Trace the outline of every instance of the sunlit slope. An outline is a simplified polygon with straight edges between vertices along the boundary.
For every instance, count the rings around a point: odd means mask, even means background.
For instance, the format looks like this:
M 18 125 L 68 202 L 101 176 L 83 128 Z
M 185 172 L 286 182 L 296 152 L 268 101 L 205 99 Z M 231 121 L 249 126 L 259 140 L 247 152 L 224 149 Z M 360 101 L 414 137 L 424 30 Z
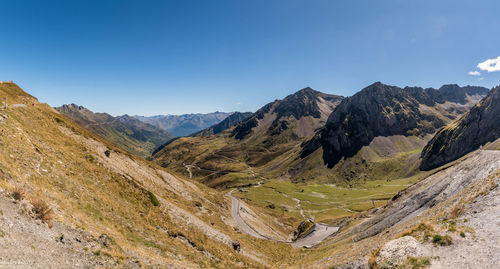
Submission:
M 161 165 L 197 179 L 210 186 L 221 187 L 243 186 L 269 180 L 279 179 L 294 182 L 334 183 L 344 186 L 356 186 L 372 180 L 391 180 L 411 177 L 418 173 L 420 152 L 436 130 L 460 116 L 487 94 L 487 88 L 469 86 L 445 85 L 438 89 L 413 87 L 402 88 L 376 83 L 348 98 L 327 95 L 307 88 L 280 100 L 265 105 L 250 117 L 233 128 L 216 135 L 177 139 L 155 154 L 155 160 Z
M 344 97 L 322 93 L 309 88 L 305 88 L 281 100 L 277 100 L 266 105 L 235 127 L 215 135 L 181 138 L 171 143 L 154 155 L 156 161 L 161 165 L 187 175 L 191 172 L 192 176 L 210 186 L 224 187 L 246 184 L 250 182 L 256 182 L 267 176 L 267 170 L 271 170 L 272 173 L 282 173 L 286 167 L 275 167 L 261 171 L 266 165 L 273 162 L 278 163 L 288 156 L 296 157 L 297 147 L 312 135 L 317 128 L 322 127 L 328 116 Z
M 157 166 L 125 152 L 85 130 L 47 105 L 38 103 L 36 99 L 25 93 L 13 83 L 1 83 L 0 96 L 8 96 L 9 109 L 0 111 L 0 187 L 11 191 L 17 186 L 23 188 L 29 196 L 43 198 L 54 209 L 55 221 L 82 231 L 98 238 L 103 234 L 110 238 L 112 244 L 87 248 L 82 251 L 106 253 L 105 257 L 118 265 L 138 262 L 163 267 L 257 267 L 283 259 L 271 251 L 290 247 L 256 240 L 234 230 L 230 210 L 230 200 L 223 194 L 197 183 L 181 179 Z M 242 252 L 234 252 L 231 243 L 234 239 L 240 241 L 242 246 Z M 25 104 L 13 108 L 13 104 Z
M 489 94 L 466 114 L 458 120 L 441 129 L 425 148 L 422 154 L 422 162 L 421 169 L 428 170 L 439 166 L 456 159 L 471 151 L 475 150 L 488 143 L 493 142 L 500 137 L 500 85 L 491 90 Z M 493 145 L 489 147 L 495 149 Z
M 150 157 L 153 151 L 161 145 L 174 138 L 171 134 L 155 126 L 142 122 L 137 119 L 127 115 L 114 117 L 106 113 L 95 113 L 82 106 L 78 106 L 73 104 L 58 107 L 55 109 L 86 129 L 98 135 L 117 146 L 137 155 L 145 158 Z

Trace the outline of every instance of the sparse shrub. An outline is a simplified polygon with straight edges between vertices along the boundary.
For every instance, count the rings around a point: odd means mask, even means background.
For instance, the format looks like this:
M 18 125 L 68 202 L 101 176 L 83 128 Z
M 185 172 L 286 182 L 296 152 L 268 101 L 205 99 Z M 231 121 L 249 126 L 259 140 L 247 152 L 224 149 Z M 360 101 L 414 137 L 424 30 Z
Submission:
M 159 202 L 156 196 L 150 191 L 148 191 L 148 194 L 150 198 L 151 202 L 154 206 L 159 206 L 160 203 Z
M 381 249 L 379 248 L 377 248 L 370 253 L 368 257 L 368 265 L 370 269 L 375 269 L 379 268 L 377 262 L 377 258 L 379 255 Z
M 58 123 L 62 123 L 65 122 L 61 119 L 57 117 L 55 117 L 55 121 Z
M 450 219 L 454 219 L 463 214 L 464 210 L 464 207 L 462 203 L 461 205 L 459 205 L 455 206 L 451 212 L 450 211 L 449 217 Z
M 460 232 L 460 236 L 463 238 L 467 237 L 466 236 L 464 232 Z
M 18 186 L 16 186 L 13 190 L 11 195 L 14 199 L 19 201 L 25 198 L 25 191 L 22 187 Z
M 435 244 L 443 246 L 447 246 L 452 244 L 452 238 L 447 235 L 443 236 L 439 235 L 434 235 L 432 239 L 432 242 Z
M 431 232 L 435 230 L 433 228 L 431 225 L 424 223 L 420 223 L 418 226 L 404 233 L 403 232 L 403 236 L 412 236 L 418 239 L 420 239 L 424 241 L 424 242 L 428 240 L 431 236 Z
M 33 206 L 33 212 L 38 219 L 47 224 L 50 228 L 52 227 L 53 211 L 47 203 L 42 199 L 37 198 L 30 201 Z
M 403 268 L 410 268 L 415 269 L 424 268 L 430 265 L 430 260 L 429 258 L 421 257 L 408 257 L 408 258 L 405 263 L 406 266 Z
M 86 158 L 89 162 L 93 163 L 95 160 L 94 156 L 89 154 L 85 156 L 85 160 Z
M 434 235 L 433 237 L 433 241 L 432 239 L 433 243 L 441 242 L 440 241 L 442 240 L 442 236 L 440 235 Z

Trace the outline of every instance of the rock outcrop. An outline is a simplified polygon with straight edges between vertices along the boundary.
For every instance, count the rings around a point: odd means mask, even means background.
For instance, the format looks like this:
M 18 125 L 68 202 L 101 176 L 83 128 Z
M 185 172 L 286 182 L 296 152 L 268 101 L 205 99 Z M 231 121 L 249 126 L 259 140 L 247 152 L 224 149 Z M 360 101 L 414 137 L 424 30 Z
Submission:
M 477 149 L 482 145 L 500 138 L 500 86 L 497 86 L 479 103 L 472 108 L 468 113 L 458 120 L 440 130 L 426 146 L 421 154 L 422 160 L 420 168 L 423 170 L 429 170 L 437 167 L 457 159 L 470 152 Z
M 285 130 L 289 128 L 291 120 L 298 120 L 309 116 L 313 118 L 320 119 L 325 112 L 327 115 L 332 111 L 334 107 L 340 103 L 343 97 L 335 95 L 331 95 L 316 91 L 308 87 L 288 96 L 282 100 L 277 100 L 264 106 L 245 121 L 235 127 L 231 135 L 237 139 L 244 139 L 251 133 L 253 128 L 257 127 L 259 122 L 265 118 L 266 114 L 270 113 L 276 115 L 267 131 L 267 134 L 272 136 L 281 134 Z
M 395 86 L 390 86 L 377 82 L 365 88 L 353 96 L 345 99 L 339 104 L 329 117 L 325 127 L 318 131 L 314 137 L 302 145 L 301 157 L 305 157 L 321 147 L 323 151 L 323 161 L 331 168 L 343 158 L 353 157 L 363 146 L 367 146 L 376 136 L 391 136 L 395 135 L 414 136 L 423 136 L 434 133 L 437 129 L 445 125 L 450 119 L 465 112 L 465 105 L 470 97 L 476 97 L 489 92 L 486 88 L 468 86 L 462 87 L 455 85 L 445 85 L 438 90 L 434 89 L 424 89 L 416 87 L 407 87 L 403 89 Z M 455 105 L 444 110 L 444 103 L 454 103 Z

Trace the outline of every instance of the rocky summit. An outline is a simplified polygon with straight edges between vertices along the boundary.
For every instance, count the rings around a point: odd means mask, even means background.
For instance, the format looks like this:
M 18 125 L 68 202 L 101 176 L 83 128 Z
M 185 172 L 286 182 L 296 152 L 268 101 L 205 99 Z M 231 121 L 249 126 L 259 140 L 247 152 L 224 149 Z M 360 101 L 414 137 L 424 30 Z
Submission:
M 324 125 L 328 117 L 335 107 L 343 100 L 342 96 L 326 94 L 307 87 L 287 96 L 282 100 L 276 100 L 265 105 L 251 115 L 235 114 L 235 121 L 231 116 L 227 119 L 237 123 L 235 125 L 223 122 L 190 137 L 185 137 L 173 141 L 154 154 L 154 159 L 161 165 L 197 178 L 211 186 L 224 186 L 235 183 L 242 178 L 254 180 L 259 178 L 256 173 L 256 169 L 264 169 L 263 166 L 273 166 L 264 168 L 269 172 L 282 173 L 288 165 L 282 163 L 284 158 L 295 157 L 296 148 L 313 134 L 315 130 Z M 186 165 L 194 168 L 187 171 Z M 238 121 L 245 116 L 243 121 Z
M 318 131 L 312 139 L 303 144 L 301 155 L 303 158 L 322 147 L 324 163 L 331 168 L 342 159 L 354 156 L 363 146 L 367 146 L 375 137 L 399 135 L 408 136 L 423 136 L 432 134 L 439 128 L 466 111 L 468 104 L 469 107 L 480 99 L 489 91 L 485 88 L 468 86 L 460 87 L 456 85 L 445 85 L 438 90 L 413 87 L 401 88 L 387 85 L 377 82 L 365 88 L 351 97 L 347 98 L 339 104 L 329 117 L 325 127 Z

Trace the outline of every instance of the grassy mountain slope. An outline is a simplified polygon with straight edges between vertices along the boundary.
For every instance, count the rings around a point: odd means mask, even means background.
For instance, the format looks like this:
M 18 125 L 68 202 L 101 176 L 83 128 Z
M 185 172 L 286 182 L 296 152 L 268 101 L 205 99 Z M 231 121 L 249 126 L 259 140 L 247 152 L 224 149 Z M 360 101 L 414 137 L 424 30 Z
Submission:
M 154 150 L 159 146 L 174 138 L 167 132 L 157 127 L 140 121 L 127 115 L 115 117 L 105 113 L 94 113 L 84 107 L 71 104 L 58 107 L 55 109 L 79 124 L 83 127 L 122 148 L 130 152 L 138 155 L 142 157 L 149 157 Z
M 230 115 L 230 113 L 220 112 L 212 112 L 214 113 L 200 114 L 202 113 L 194 114 L 172 115 L 160 115 L 148 117 L 142 116 L 133 116 L 137 119 L 146 123 L 153 125 L 170 133 L 176 136 L 186 136 L 200 131 L 213 125 L 217 124 L 223 120 Z
M 282 100 L 269 103 L 232 129 L 217 135 L 198 138 L 185 138 L 172 142 L 162 151 L 156 153 L 155 158 L 161 165 L 192 176 L 211 186 L 230 186 L 251 184 L 268 179 L 283 179 L 295 182 L 339 183 L 345 185 L 352 185 L 371 180 L 388 180 L 411 177 L 418 173 L 418 165 L 420 152 L 436 130 L 457 118 L 484 97 L 488 91 L 484 88 L 469 86 L 445 85 L 439 89 L 411 87 L 402 88 L 375 83 L 351 97 L 342 100 L 338 97 L 328 100 L 327 96 L 307 88 Z
M 1 218 L 13 224 L 0 223 L 0 243 L 8 247 L 1 250 L 3 260 L 20 264 L 35 261 L 38 266 L 57 268 L 79 267 L 134 268 L 146 267 L 161 268 L 303 268 L 345 268 L 374 266 L 379 254 L 377 250 L 390 240 L 406 235 L 415 236 L 423 247 L 430 248 L 445 260 L 450 259 L 456 248 L 436 246 L 423 240 L 424 231 L 431 232 L 430 236 L 441 234 L 452 238 L 454 246 L 481 248 L 478 253 L 496 253 L 496 249 L 488 249 L 498 237 L 498 229 L 484 230 L 484 226 L 468 227 L 469 223 L 494 223 L 499 211 L 494 208 L 482 215 L 491 203 L 482 202 L 496 187 L 500 178 L 500 152 L 486 150 L 474 152 L 444 167 L 420 174 L 418 179 L 409 180 L 368 182 L 363 188 L 347 188 L 331 185 L 291 184 L 285 181 L 270 181 L 260 186 L 246 188 L 237 195 L 250 200 L 244 208 L 252 204 L 253 196 L 275 199 L 276 205 L 297 202 L 291 197 L 297 197 L 306 214 L 316 210 L 318 218 L 342 227 L 339 232 L 313 248 L 293 248 L 288 244 L 259 239 L 238 232 L 231 214 L 231 200 L 220 192 L 193 181 L 181 178 L 152 163 L 123 151 L 85 129 L 23 91 L 12 83 L 1 83 L 0 96 L 7 96 L 9 104 L 25 104 L 0 111 L 0 203 L 2 207 Z M 272 226 L 271 232 L 286 235 L 291 223 L 297 224 L 285 207 L 279 214 L 274 209 L 253 207 L 254 215 Z M 384 155 L 413 145 L 404 137 L 395 137 L 389 141 L 376 137 L 366 154 Z M 52 230 L 39 221 L 29 221 L 34 216 L 29 206 L 39 199 L 46 201 L 53 211 Z M 241 252 L 233 251 L 232 240 L 241 242 Z M 11 199 L 21 188 L 25 199 Z M 14 239 L 28 238 L 19 243 L 25 250 L 13 245 Z M 332 220 L 327 217 L 334 214 L 345 216 Z M 227 139 L 234 139 L 229 129 L 225 134 Z M 433 258 L 430 264 L 442 262 Z M 110 149 L 109 157 L 104 153 Z
M 314 130 L 322 126 L 333 109 L 342 99 L 343 97 L 316 92 L 308 87 L 283 99 L 268 104 L 234 127 L 215 135 L 199 137 L 185 137 L 172 142 L 153 156 L 160 165 L 191 175 L 210 186 L 221 186 L 239 184 L 245 184 L 261 180 L 262 176 L 267 177 L 262 169 L 266 169 L 266 173 L 273 173 L 282 169 L 278 167 L 266 167 L 270 162 L 277 161 L 295 151 L 299 145 L 313 134 Z
M 88 238 L 88 245 L 73 244 L 74 252 L 90 254 L 105 262 L 106 267 L 138 267 L 142 264 L 149 266 L 181 268 L 204 267 L 219 267 L 234 268 L 261 267 L 269 263 L 288 260 L 278 253 L 290 252 L 290 246 L 255 239 L 237 232 L 233 227 L 230 209 L 230 200 L 221 193 L 197 183 L 182 179 L 153 164 L 128 153 L 84 129 L 46 104 L 38 103 L 36 99 L 23 91 L 13 83 L 1 83 L 0 96 L 7 96 L 9 104 L 26 104 L 26 107 L 11 107 L 5 111 L 0 111 L 0 188 L 8 190 L 23 189 L 27 199 L 44 199 L 52 209 L 55 226 L 64 226 L 74 230 Z M 232 239 L 241 242 L 242 252 L 235 252 L 231 246 Z M 24 255 L 20 252 L 17 256 L 21 261 Z M 286 228 L 275 226 L 276 231 Z M 109 157 L 104 153 L 110 151 Z
M 491 90 L 488 96 L 476 105 L 465 115 L 458 120 L 441 129 L 426 146 L 422 153 L 422 160 L 421 169 L 428 170 L 439 166 L 456 159 L 472 151 L 489 142 L 493 142 L 500 137 L 500 86 Z

